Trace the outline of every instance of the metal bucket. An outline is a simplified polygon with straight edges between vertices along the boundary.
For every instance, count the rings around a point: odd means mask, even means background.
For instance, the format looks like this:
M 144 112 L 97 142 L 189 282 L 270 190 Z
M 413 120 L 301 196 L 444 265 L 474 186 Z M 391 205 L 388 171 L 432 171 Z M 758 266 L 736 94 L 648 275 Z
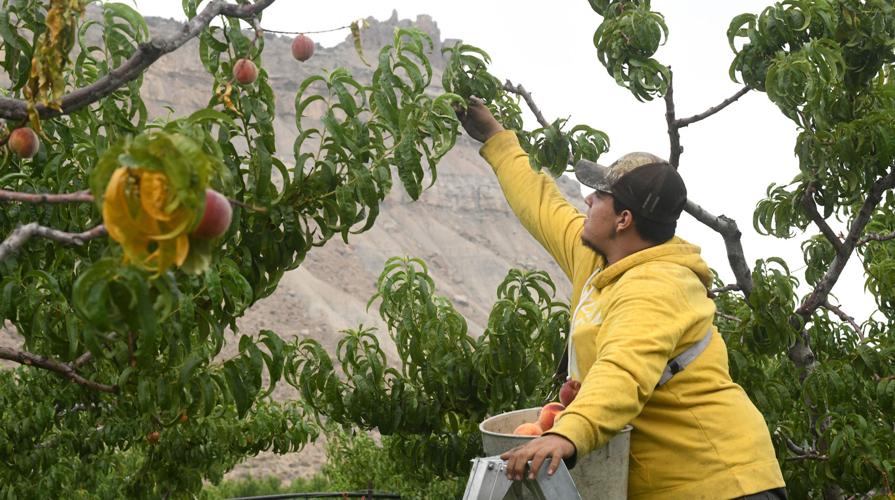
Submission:
M 583 500 L 622 500 L 627 498 L 627 492 L 631 426 L 627 426 L 604 446 L 578 459 L 576 464 L 570 473 Z M 541 407 L 508 412 L 493 416 L 483 421 L 479 426 L 486 456 L 498 455 L 510 449 L 523 444 L 534 438 L 533 436 L 519 436 L 511 434 L 519 424 L 527 422 L 537 422 Z

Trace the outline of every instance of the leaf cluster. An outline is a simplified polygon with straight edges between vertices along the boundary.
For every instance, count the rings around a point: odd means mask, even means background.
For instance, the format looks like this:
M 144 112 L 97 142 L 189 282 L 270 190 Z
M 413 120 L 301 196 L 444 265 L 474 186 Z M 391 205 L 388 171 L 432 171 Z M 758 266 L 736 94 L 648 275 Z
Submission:
M 652 57 L 668 37 L 668 29 L 663 17 L 660 13 L 652 11 L 649 0 L 590 0 L 591 8 L 604 18 L 592 37 L 599 60 L 619 85 L 625 87 L 640 101 L 648 101 L 665 94 L 671 79 L 670 69 Z
M 481 98 L 498 121 L 505 127 L 515 131 L 522 147 L 528 153 L 531 166 L 536 170 L 546 169 L 553 177 L 558 177 L 568 170 L 568 166 L 583 158 L 596 162 L 601 154 L 609 150 L 609 138 L 605 133 L 586 125 L 576 125 L 566 131 L 567 119 L 556 119 L 552 123 L 529 131 L 525 130 L 518 98 L 514 98 L 495 76 L 488 72 L 487 67 L 491 58 L 485 51 L 473 46 L 459 42 L 441 50 L 450 57 L 442 77 L 442 84 L 446 91 L 454 93 L 462 98 L 462 106 L 470 96 Z
M 398 367 L 387 366 L 385 354 L 373 329 L 348 330 L 339 343 L 337 360 L 341 375 L 336 370 L 336 364 L 315 340 L 302 340 L 290 382 L 295 383 L 307 405 L 330 422 L 367 430 L 376 428 L 385 436 L 390 436 L 394 459 L 438 474 L 463 473 L 471 457 L 482 451 L 477 425 L 487 415 L 544 404 L 558 388 L 551 375 L 563 351 L 562 333 L 568 326 L 568 306 L 552 300 L 553 284 L 544 272 L 511 270 L 499 288 L 486 330 L 477 339 L 469 335 L 465 321 L 447 300 L 435 294 L 435 284 L 420 259 L 395 258 L 388 261 L 378 281 L 378 291 L 371 301 L 379 300 L 379 314 L 386 323 L 400 362 Z

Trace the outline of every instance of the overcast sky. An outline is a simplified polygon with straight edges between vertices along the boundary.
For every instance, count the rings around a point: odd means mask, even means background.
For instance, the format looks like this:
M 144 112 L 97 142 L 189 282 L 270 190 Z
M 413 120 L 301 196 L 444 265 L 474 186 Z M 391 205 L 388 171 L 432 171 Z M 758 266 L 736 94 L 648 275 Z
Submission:
M 438 24 L 442 38 L 460 39 L 484 49 L 492 56 L 492 74 L 525 85 L 548 120 L 568 116 L 570 125 L 584 123 L 610 134 L 611 149 L 600 161 L 605 164 L 629 151 L 649 151 L 667 158 L 669 150 L 664 102 L 641 103 L 617 84 L 598 61 L 591 37 L 601 20 L 585 0 L 549 2 L 394 0 L 385 1 L 341 0 L 326 2 L 279 0 L 265 11 L 262 27 L 282 31 L 318 31 L 343 26 L 359 18 L 387 19 L 395 8 L 402 19 L 427 13 Z M 723 214 L 734 219 L 743 233 L 743 247 L 750 268 L 757 258 L 783 256 L 794 270 L 802 267 L 800 239 L 782 240 L 757 235 L 752 226 L 752 212 L 771 182 L 787 184 L 799 170 L 793 151 L 797 130 L 763 94 L 753 91 L 719 114 L 682 130 L 683 153 L 679 170 L 687 183 L 690 199 L 715 215 Z M 673 68 L 675 79 L 674 93 L 678 118 L 699 113 L 733 95 L 741 86 L 729 79 L 728 70 L 733 55 L 725 36 L 731 18 L 743 12 L 757 13 L 772 2 L 751 0 L 731 2 L 715 0 L 654 0 L 651 7 L 665 16 L 671 35 L 656 57 Z M 702 247 L 704 257 L 729 283 L 733 280 L 721 237 L 685 214 L 677 233 Z M 872 301 L 863 297 L 863 280 L 859 263 L 853 258 L 846 270 L 846 277 L 833 289 L 847 310 L 861 321 L 872 309 Z M 137 0 L 136 5 L 143 14 L 183 19 L 180 0 Z M 343 41 L 349 32 L 311 35 L 320 45 L 331 46 Z M 532 116 L 528 124 L 536 126 Z

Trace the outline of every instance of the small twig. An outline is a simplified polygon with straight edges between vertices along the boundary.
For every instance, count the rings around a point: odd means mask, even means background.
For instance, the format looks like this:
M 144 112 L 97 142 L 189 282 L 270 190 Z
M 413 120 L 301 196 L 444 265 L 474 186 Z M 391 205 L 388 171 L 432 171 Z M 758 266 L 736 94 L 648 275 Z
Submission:
M 93 360 L 93 354 L 89 351 L 87 351 L 74 360 L 71 364 L 73 368 L 77 369 L 89 362 Z M 100 333 L 99 337 L 108 343 L 114 342 L 116 338 L 116 332 L 111 333 L 106 335 Z
M 811 181 L 808 185 L 802 199 L 803 205 L 809 216 L 824 236 L 833 246 L 837 254 L 841 254 L 844 250 L 841 240 L 818 212 L 817 207 L 814 201 L 814 194 L 817 188 L 815 184 Z
M 34 108 L 42 119 L 75 112 L 110 95 L 124 85 L 142 75 L 147 68 L 164 55 L 178 49 L 205 29 L 213 19 L 219 15 L 244 19 L 252 18 L 272 4 L 275 0 L 257 0 L 251 4 L 229 4 L 222 0 L 213 0 L 196 16 L 167 38 L 157 36 L 145 43 L 141 43 L 129 59 L 92 84 L 77 89 L 60 98 L 58 109 L 37 103 Z M 23 100 L 4 97 L 0 97 L 0 118 L 11 120 L 28 120 L 28 103 Z
M 236 205 L 248 210 L 261 213 L 267 213 L 267 208 L 254 205 L 250 204 L 228 197 L 227 199 L 231 204 Z
M 86 190 L 70 193 L 49 194 L 45 193 L 27 193 L 5 190 L 0 189 L 0 201 L 17 201 L 31 203 L 58 203 L 81 202 L 93 202 L 94 198 L 90 192 Z
M 731 321 L 737 323 L 741 323 L 742 319 L 736 316 L 735 316 L 721 312 L 716 310 L 716 316 L 718 316 L 729 321 Z
M 0 262 L 10 255 L 19 251 L 24 244 L 33 236 L 40 236 L 55 241 L 66 244 L 83 245 L 84 242 L 106 235 L 106 231 L 104 226 L 100 225 L 81 233 L 70 233 L 42 226 L 36 223 L 31 223 L 17 227 L 0 245 Z
M 87 351 L 72 362 L 71 365 L 74 369 L 77 369 L 89 362 L 93 359 L 93 354 L 89 351 Z
M 687 118 L 676 120 L 675 124 L 677 128 L 682 128 L 691 124 L 709 117 L 725 108 L 740 98 L 751 90 L 751 87 L 746 86 L 738 91 L 737 93 L 723 101 L 719 105 L 711 107 L 704 112 Z
M 5 359 L 29 366 L 34 366 L 49 370 L 73 381 L 78 384 L 101 392 L 112 393 L 116 393 L 118 390 L 117 386 L 103 384 L 89 380 L 79 375 L 71 365 L 31 353 L 2 347 L 0 347 L 0 359 Z
M 843 321 L 849 324 L 851 327 L 858 335 L 860 340 L 863 341 L 865 338 L 860 326 L 856 323 L 855 318 L 847 314 L 843 311 L 839 307 L 832 304 L 827 299 L 822 306 L 835 314 Z
M 785 435 L 784 438 L 787 448 L 796 455 L 785 459 L 788 460 L 814 460 L 825 461 L 829 459 L 827 456 L 820 453 L 816 450 L 802 447 L 798 445 Z
M 792 439 L 787 436 L 783 436 L 787 447 L 789 450 L 797 455 L 805 455 L 809 454 L 809 450 L 801 447 L 795 443 Z
M 505 83 L 503 88 L 507 91 L 521 96 L 535 116 L 539 124 L 543 127 L 549 127 L 550 123 L 545 119 L 542 113 L 535 103 L 530 93 L 524 89 L 524 88 L 521 84 L 515 85 L 508 79 Z
M 895 239 L 895 231 L 887 234 L 869 233 L 860 238 L 857 243 L 857 246 L 861 246 L 871 241 L 883 242 Z
M 825 461 L 829 460 L 829 457 L 823 454 L 813 453 L 814 454 L 801 455 L 786 457 L 785 461 L 809 460 Z
M 718 294 L 723 293 L 730 291 L 740 291 L 740 286 L 736 284 L 730 284 L 725 286 L 708 290 L 708 294 L 710 298 L 715 298 Z
M 136 367 L 136 360 L 134 354 L 134 336 L 132 331 L 128 331 L 128 348 L 129 364 L 132 368 Z

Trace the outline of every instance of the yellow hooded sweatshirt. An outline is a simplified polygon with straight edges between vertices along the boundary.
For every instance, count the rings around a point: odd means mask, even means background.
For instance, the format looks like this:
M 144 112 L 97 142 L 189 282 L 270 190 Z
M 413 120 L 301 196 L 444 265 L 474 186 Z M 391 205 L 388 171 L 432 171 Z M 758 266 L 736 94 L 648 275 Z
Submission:
M 575 363 L 570 368 L 571 375 L 583 383 L 575 400 L 561 413 L 550 432 L 569 438 L 581 456 L 604 445 L 627 424 L 632 425 L 628 494 L 631 499 L 727 499 L 785 486 L 764 418 L 729 374 L 726 345 L 713 324 L 715 305 L 706 295 L 711 276 L 698 247 L 678 238 L 633 254 L 605 268 L 604 259 L 579 241 L 585 216 L 565 200 L 549 176 L 533 171 L 513 132 L 503 131 L 490 138 L 481 149 L 482 156 L 492 165 L 511 208 L 528 231 L 549 251 L 573 284 L 572 305 L 578 305 L 571 332 Z M 655 388 L 668 361 L 702 339 L 710 329 L 713 335 L 706 350 L 661 388 Z

